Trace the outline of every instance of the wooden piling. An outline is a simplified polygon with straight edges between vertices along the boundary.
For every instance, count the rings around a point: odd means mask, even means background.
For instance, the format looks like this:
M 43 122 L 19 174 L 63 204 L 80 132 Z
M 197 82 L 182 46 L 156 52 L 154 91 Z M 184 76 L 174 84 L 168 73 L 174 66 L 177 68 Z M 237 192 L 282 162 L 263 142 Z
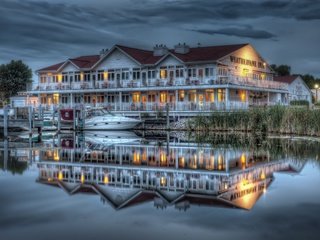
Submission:
M 32 106 L 29 106 L 28 109 L 28 114 L 29 128 L 29 136 L 32 136 L 32 131 L 33 127 L 32 124 L 33 120 L 32 122 L 33 118 L 33 111 Z
M 170 122 L 169 109 L 169 105 L 170 104 L 166 103 L 166 129 L 169 130 L 170 128 Z
M 58 133 L 60 133 L 61 129 L 61 113 L 60 108 L 57 109 L 58 119 Z
M 7 140 L 8 136 L 8 108 L 6 105 L 4 108 L 4 140 Z

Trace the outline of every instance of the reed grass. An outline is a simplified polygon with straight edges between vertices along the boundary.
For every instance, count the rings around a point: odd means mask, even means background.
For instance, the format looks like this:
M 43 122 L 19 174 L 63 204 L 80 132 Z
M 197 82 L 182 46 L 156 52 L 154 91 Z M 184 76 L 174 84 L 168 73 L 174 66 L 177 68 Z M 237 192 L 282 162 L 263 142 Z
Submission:
M 213 131 L 232 131 L 250 132 L 253 134 L 265 134 L 270 133 L 289 134 L 313 136 L 320 136 L 320 109 L 316 109 L 312 110 L 304 107 L 296 107 L 274 106 L 267 108 L 253 108 L 246 111 L 242 110 L 230 112 L 215 112 L 208 116 L 200 115 L 190 120 L 187 125 L 189 130 L 206 131 L 212 132 Z

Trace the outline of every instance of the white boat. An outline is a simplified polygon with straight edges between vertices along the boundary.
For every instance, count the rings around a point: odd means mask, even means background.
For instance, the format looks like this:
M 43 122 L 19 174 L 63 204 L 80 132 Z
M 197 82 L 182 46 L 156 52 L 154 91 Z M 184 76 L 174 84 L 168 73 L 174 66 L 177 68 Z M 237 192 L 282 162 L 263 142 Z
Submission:
M 142 139 L 142 138 L 138 136 L 133 132 L 127 131 L 86 131 L 84 132 L 85 142 L 93 146 L 108 146 L 116 144 L 122 144 L 134 142 L 143 140 Z
M 126 117 L 121 115 L 117 115 L 110 112 L 101 108 L 97 109 L 91 109 L 86 112 L 85 124 L 84 125 L 84 130 L 126 130 L 131 129 L 138 125 L 141 121 L 137 119 Z

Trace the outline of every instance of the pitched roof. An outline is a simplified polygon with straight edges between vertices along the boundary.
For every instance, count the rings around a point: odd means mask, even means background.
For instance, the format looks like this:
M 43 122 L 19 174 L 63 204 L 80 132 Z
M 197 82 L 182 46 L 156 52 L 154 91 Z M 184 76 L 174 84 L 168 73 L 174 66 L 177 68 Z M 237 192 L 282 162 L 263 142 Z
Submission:
M 90 55 L 88 56 L 82 56 L 66 60 L 66 61 L 58 63 L 59 64 L 51 65 L 51 66 L 40 69 L 37 71 L 56 71 L 64 64 L 68 61 L 70 61 L 79 68 L 91 68 L 100 58 L 100 56 L 98 55 Z
M 232 45 L 212 46 L 204 47 L 190 48 L 189 52 L 185 54 L 181 54 L 175 53 L 172 49 L 171 51 L 173 54 L 184 62 L 188 62 L 207 61 L 215 61 L 239 49 L 249 44 L 238 44 L 236 45 Z
M 215 61 L 243 47 L 249 44 L 238 44 L 234 45 L 230 45 L 214 46 L 202 47 L 190 48 L 190 51 L 188 53 L 184 54 L 175 53 L 174 49 L 169 50 L 170 53 L 182 61 L 186 63 L 191 62 Z M 141 64 L 156 64 L 163 56 L 154 56 L 153 51 L 135 48 L 119 45 L 114 45 L 120 49 L 136 61 Z M 88 56 L 82 56 L 75 58 L 71 58 L 67 60 L 71 62 L 81 69 L 86 68 L 91 68 L 99 61 L 100 57 L 99 55 L 92 55 Z M 66 61 L 65 61 L 39 70 L 37 71 L 57 71 Z
M 81 56 L 76 58 L 70 59 L 70 61 L 80 68 L 91 68 L 100 58 L 100 56 L 98 55 L 92 55 L 88 56 Z
M 142 64 L 153 64 L 155 63 L 163 57 L 161 56 L 153 56 L 153 51 L 146 50 L 135 48 L 118 45 L 115 45 L 118 47 L 130 56 L 137 61 Z
M 282 82 L 290 84 L 300 76 L 297 75 L 291 75 L 287 76 L 280 76 L 274 77 L 274 81 Z
M 55 71 L 61 67 L 65 62 L 60 62 L 60 63 L 49 66 L 38 70 L 36 71 Z

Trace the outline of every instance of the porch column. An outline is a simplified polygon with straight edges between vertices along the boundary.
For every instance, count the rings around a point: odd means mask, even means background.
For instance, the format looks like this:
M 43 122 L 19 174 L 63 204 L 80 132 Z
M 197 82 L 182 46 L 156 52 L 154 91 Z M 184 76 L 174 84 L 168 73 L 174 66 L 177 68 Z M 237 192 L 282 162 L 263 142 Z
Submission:
M 174 110 L 177 110 L 178 104 L 178 99 L 179 93 L 178 95 L 178 90 L 175 90 L 175 103 Z
M 230 92 L 229 88 L 226 88 L 225 91 L 225 106 L 226 110 L 229 109 L 229 103 L 230 105 L 229 98 L 229 90 Z
M 119 92 L 119 110 L 122 111 L 123 110 L 122 105 L 122 92 Z
M 70 103 L 72 109 L 73 107 L 73 95 L 74 94 L 70 93 Z
M 270 98 L 270 94 L 271 93 L 267 92 L 267 106 L 269 106 Z

